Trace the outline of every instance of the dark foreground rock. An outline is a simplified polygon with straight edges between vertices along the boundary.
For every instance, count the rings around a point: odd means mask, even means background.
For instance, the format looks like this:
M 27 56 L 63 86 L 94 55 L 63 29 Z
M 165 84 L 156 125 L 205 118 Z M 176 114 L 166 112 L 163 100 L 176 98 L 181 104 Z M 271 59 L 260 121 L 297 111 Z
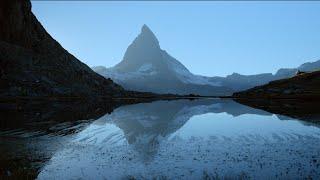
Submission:
M 116 84 L 111 79 L 106 79 L 92 71 L 90 68 L 65 50 L 62 46 L 49 35 L 39 22 L 31 11 L 31 2 L 28 0 L 2 0 L 0 3 L 0 42 L 0 96 L 84 96 L 123 96 L 126 92 L 123 88 Z

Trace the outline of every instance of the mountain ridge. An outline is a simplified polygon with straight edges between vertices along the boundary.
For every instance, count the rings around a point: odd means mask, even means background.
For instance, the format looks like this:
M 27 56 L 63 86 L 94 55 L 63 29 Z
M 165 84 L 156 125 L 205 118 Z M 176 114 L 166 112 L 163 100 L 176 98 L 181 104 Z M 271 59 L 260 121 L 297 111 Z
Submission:
M 111 68 L 92 67 L 93 70 L 105 77 L 110 78 L 128 90 L 145 91 L 157 93 L 168 93 L 184 95 L 187 94 L 214 95 L 224 95 L 226 92 L 231 94 L 231 89 L 222 86 L 218 83 L 212 82 L 206 77 L 192 74 L 186 67 L 160 47 L 159 41 L 147 25 L 143 25 L 140 33 L 128 47 L 121 62 Z
M 94 71 L 104 76 L 113 80 L 117 83 L 121 85 L 126 89 L 140 91 L 146 91 L 158 93 L 194 94 L 219 96 L 230 95 L 235 92 L 244 90 L 276 80 L 286 78 L 293 77 L 298 70 L 303 71 L 313 71 L 320 67 L 320 60 L 315 62 L 303 64 L 297 68 L 283 68 L 278 70 L 275 74 L 269 73 L 264 73 L 253 75 L 243 75 L 236 73 L 222 77 L 217 76 L 211 77 L 196 75 L 189 71 L 184 65 L 161 48 L 158 40 L 154 34 L 147 25 L 143 25 L 140 33 L 128 47 L 122 60 L 118 64 L 113 67 L 107 68 L 101 66 L 91 67 Z M 167 84 L 163 82 L 167 80 Z

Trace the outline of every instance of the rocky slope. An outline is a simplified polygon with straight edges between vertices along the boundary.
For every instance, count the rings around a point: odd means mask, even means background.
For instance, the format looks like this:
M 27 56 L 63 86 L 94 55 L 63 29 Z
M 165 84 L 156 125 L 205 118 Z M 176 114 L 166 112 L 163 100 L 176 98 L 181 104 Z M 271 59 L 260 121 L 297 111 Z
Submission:
M 192 74 L 186 67 L 177 60 L 171 56 L 165 51 L 160 48 L 159 41 L 151 30 L 145 25 L 141 28 L 141 32 L 127 49 L 123 59 L 119 64 L 111 68 L 100 67 L 93 67 L 94 70 L 105 77 L 110 78 L 125 88 L 130 90 L 154 92 L 155 93 L 191 94 L 208 95 L 220 95 L 231 94 L 232 90 L 230 88 L 224 87 L 218 82 L 213 82 L 207 77 Z
M 242 92 L 234 93 L 233 96 L 237 98 L 272 98 L 276 99 L 283 98 L 301 98 L 320 99 L 320 71 L 315 71 L 315 72 L 300 74 L 288 79 L 285 79 L 274 81 L 262 86 L 258 86 L 248 90 Z
M 111 80 L 98 75 L 87 66 L 65 50 L 62 46 L 49 35 L 39 22 L 31 11 L 31 2 L 28 0 L 3 0 L 0 3 L 0 62 L 1 69 L 0 74 L 0 96 L 12 97 L 21 96 L 120 96 L 126 93 L 123 88 L 116 84 Z

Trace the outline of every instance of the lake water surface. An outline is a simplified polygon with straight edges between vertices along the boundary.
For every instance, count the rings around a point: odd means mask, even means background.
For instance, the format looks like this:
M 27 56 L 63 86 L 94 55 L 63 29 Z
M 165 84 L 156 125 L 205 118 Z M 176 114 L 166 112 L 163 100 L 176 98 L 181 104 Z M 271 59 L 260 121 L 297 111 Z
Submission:
M 40 130 L 26 130 L 22 129 L 1 131 L 1 153 L 32 162 L 32 166 L 38 167 L 37 179 L 179 179 L 222 179 L 226 178 L 235 179 L 285 179 L 320 178 L 320 129 L 317 124 L 313 124 L 288 117 L 270 113 L 239 104 L 231 100 L 209 99 L 196 100 L 156 101 L 155 102 L 121 106 L 109 114 L 104 115 L 96 120 L 80 120 L 76 123 L 61 123 L 51 127 L 53 133 L 47 133 Z M 10 175 L 10 169 L 6 173 Z

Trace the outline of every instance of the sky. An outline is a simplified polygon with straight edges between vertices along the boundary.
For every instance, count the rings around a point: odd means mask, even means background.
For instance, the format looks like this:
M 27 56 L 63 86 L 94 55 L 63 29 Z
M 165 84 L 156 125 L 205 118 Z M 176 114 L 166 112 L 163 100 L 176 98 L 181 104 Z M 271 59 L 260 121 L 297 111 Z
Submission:
M 234 72 L 246 75 L 269 72 L 274 73 L 280 68 L 289 68 L 296 67 L 305 62 L 320 60 L 320 2 L 287 1 L 283 2 L 267 1 L 236 2 L 224 1 L 219 2 L 209 1 L 198 2 L 194 1 L 183 2 L 179 1 L 156 1 L 152 2 L 142 1 L 130 2 L 122 1 L 118 2 L 114 1 L 32 1 L 32 10 L 38 19 L 45 28 L 62 46 L 79 59 L 91 67 L 100 65 L 111 67 L 120 62 L 128 46 L 140 32 L 142 25 L 145 24 L 152 30 L 159 40 L 161 48 L 185 65 L 192 73 L 210 76 L 225 76 Z

